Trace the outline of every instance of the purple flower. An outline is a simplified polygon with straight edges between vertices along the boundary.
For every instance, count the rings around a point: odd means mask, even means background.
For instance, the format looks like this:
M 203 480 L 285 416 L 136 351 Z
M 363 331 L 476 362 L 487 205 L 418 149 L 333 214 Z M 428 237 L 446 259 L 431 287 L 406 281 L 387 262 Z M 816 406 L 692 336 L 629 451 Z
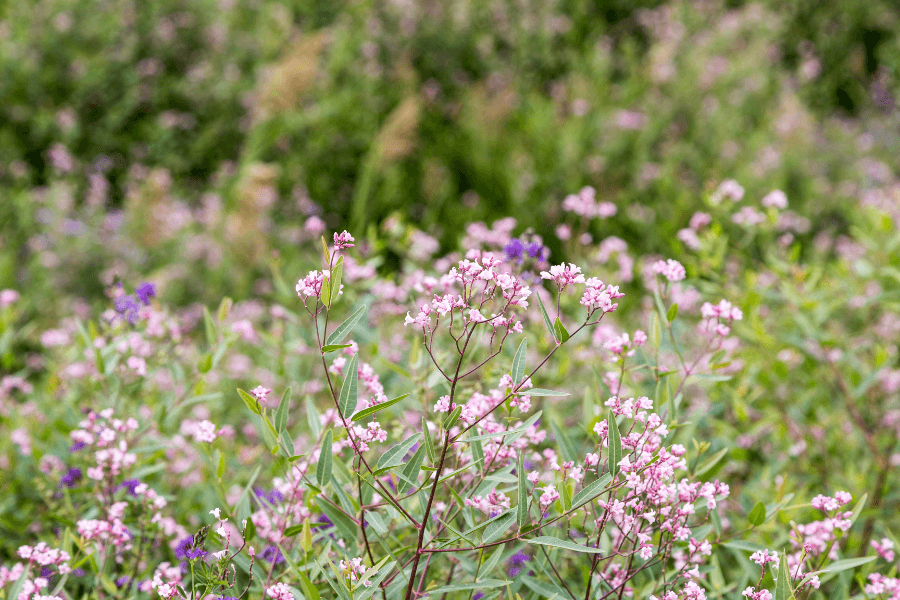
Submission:
M 512 238 L 508 243 L 504 249 L 508 260 L 518 259 L 522 258 L 525 247 L 522 241 L 516 238 Z
M 125 480 L 114 489 L 115 492 L 121 489 L 126 489 L 130 495 L 136 495 L 136 488 L 141 482 L 137 479 L 129 479 Z
M 479 592 L 473 596 L 473 600 L 479 600 L 486 595 L 482 592 Z
M 136 288 L 135 293 L 140 301 L 146 306 L 150 304 L 149 299 L 156 296 L 155 284 L 147 282 L 143 282 L 140 286 Z
M 122 588 L 128 585 L 130 585 L 131 581 L 131 578 L 127 576 L 123 576 L 115 580 L 116 587 L 121 589 Z
M 61 476 L 59 487 L 66 487 L 71 488 L 75 487 L 78 482 L 82 479 L 82 471 L 77 468 L 70 468 L 65 475 Z
M 86 445 L 84 442 L 78 441 L 69 448 L 69 453 L 73 453 L 84 448 Z
M 525 250 L 529 257 L 542 260 L 546 259 L 545 253 L 549 255 L 548 249 L 544 246 L 537 242 L 533 242 L 526 247 Z
M 193 536 L 187 536 L 179 541 L 174 550 L 175 556 L 180 559 L 185 559 L 189 551 L 193 545 Z
M 134 296 L 132 295 L 126 295 L 115 298 L 114 305 L 117 312 L 122 316 L 127 319 L 129 323 L 133 325 L 137 321 L 138 317 L 139 306 Z
M 257 497 L 266 501 L 273 506 L 276 505 L 284 500 L 284 495 L 279 491 L 275 489 L 267 492 L 261 487 L 254 488 L 254 492 Z
M 285 558 L 279 549 L 275 546 L 270 545 L 265 548 L 263 552 L 259 555 L 261 560 L 272 563 L 276 564 L 280 564 L 285 562 Z
M 522 551 L 519 551 L 508 559 L 507 564 L 508 568 L 507 573 L 509 577 L 514 577 L 520 574 L 523 569 L 523 564 L 531 560 L 530 556 Z

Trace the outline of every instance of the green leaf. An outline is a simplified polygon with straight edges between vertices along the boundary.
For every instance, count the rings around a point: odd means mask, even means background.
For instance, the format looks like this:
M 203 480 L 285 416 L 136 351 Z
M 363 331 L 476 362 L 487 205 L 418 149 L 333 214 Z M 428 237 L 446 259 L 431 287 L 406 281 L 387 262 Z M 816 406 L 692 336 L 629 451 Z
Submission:
M 402 474 L 407 480 L 412 482 L 412 485 L 402 481 L 399 486 L 399 492 L 404 493 L 409 489 L 411 489 L 418 485 L 418 477 L 420 473 L 421 467 L 425 457 L 425 446 L 421 444 L 412 457 L 407 463 L 402 472 Z
M 850 521 L 852 526 L 858 518 L 862 511 L 867 501 L 868 494 L 866 493 L 858 500 L 853 509 L 852 514 Z
M 403 395 L 379 404 L 368 407 L 357 412 L 350 419 L 352 423 L 372 415 L 401 401 L 410 395 L 408 393 Z
M 333 430 L 329 429 L 326 433 L 320 449 L 320 454 L 316 469 L 317 482 L 320 487 L 324 487 L 331 480 L 333 455 L 332 451 L 333 437 Z
M 312 535 L 310 523 L 308 516 L 304 521 L 302 528 L 300 542 L 302 550 L 306 553 L 310 552 L 312 548 Z
M 403 441 L 394 445 L 386 452 L 382 456 L 377 463 L 376 470 L 380 470 L 388 468 L 393 468 L 403 464 L 403 458 L 409 450 L 418 440 L 420 434 L 417 433 L 410 436 Z
M 428 590 L 428 595 L 435 596 L 450 592 L 472 590 L 478 589 L 479 590 L 506 586 L 510 583 L 509 581 L 490 579 L 486 579 L 481 581 L 472 583 L 465 583 L 448 585 Z
M 326 308 L 330 308 L 331 298 L 331 293 L 330 276 L 325 276 L 322 281 L 320 293 L 320 299 L 322 303 Z
M 513 508 L 502 515 L 487 525 L 482 536 L 482 543 L 487 544 L 497 540 L 506 532 L 516 519 L 517 510 Z
M 537 297 L 540 309 L 542 315 L 546 325 L 555 342 L 556 338 L 557 340 L 556 335 L 552 321 L 551 321 L 542 301 L 539 293 L 535 292 L 535 296 Z
M 306 599 L 307 600 L 320 600 L 320 595 L 318 590 L 304 573 L 300 572 L 301 583 L 302 591 Z
M 729 449 L 728 448 L 724 448 L 708 459 L 695 470 L 694 475 L 696 478 L 700 478 L 707 473 L 716 467 L 727 454 Z
M 199 373 L 204 374 L 210 371 L 212 367 L 212 356 L 207 353 L 202 356 L 199 360 L 197 365 L 197 369 Z
M 597 554 L 601 553 L 600 548 L 593 548 L 557 538 L 548 536 L 541 536 L 539 537 L 526 540 L 530 544 L 550 546 L 577 552 Z
M 578 461 L 578 453 L 574 443 L 565 430 L 556 420 L 550 420 L 551 429 L 555 437 L 564 461 Z
M 667 319 L 670 323 L 676 319 L 678 314 L 678 303 L 674 303 L 669 309 L 667 313 Z
M 524 469 L 522 453 L 520 452 L 518 458 L 517 468 L 518 482 L 518 499 L 517 522 L 518 527 L 521 528 L 526 524 L 529 516 L 528 512 L 528 485 L 527 476 Z
M 779 563 L 779 572 L 775 589 L 774 600 L 790 600 L 793 596 L 785 553 L 782 551 Z
M 554 324 L 554 330 L 558 339 L 561 344 L 566 342 L 571 338 L 568 332 L 565 328 L 558 316 Z
M 656 312 L 652 312 L 650 316 L 649 337 L 648 341 L 651 348 L 656 352 L 659 348 L 661 337 L 661 328 L 658 315 Z
M 428 429 L 425 417 L 422 417 L 422 431 L 424 439 L 424 444 L 429 460 L 434 465 L 436 461 L 436 453 L 433 440 Z
M 330 304 L 334 304 L 339 296 L 342 276 L 343 258 L 341 256 L 331 273 L 330 282 Z
M 203 317 L 206 340 L 208 347 L 212 348 L 217 344 L 218 338 L 217 330 L 209 310 L 204 305 L 203 312 Z
M 606 487 L 611 481 L 612 477 L 607 474 L 592 482 L 576 493 L 572 500 L 572 509 L 577 508 L 596 498 L 604 491 Z
M 303 528 L 303 524 L 299 525 L 294 525 L 289 527 L 285 529 L 284 534 L 285 537 L 292 537 L 302 532 Z
M 352 346 L 352 344 L 334 344 L 330 345 L 324 345 L 321 350 L 322 353 L 325 354 L 337 351 L 341 349 L 347 348 Z
M 220 454 L 217 467 L 217 479 L 221 479 L 225 473 L 226 467 L 226 462 L 224 454 Z
M 336 328 L 326 339 L 326 345 L 331 346 L 341 343 L 346 336 L 364 315 L 368 309 L 368 305 L 364 305 L 359 308 L 349 317 Z
M 767 547 L 754 543 L 741 540 L 734 540 L 720 544 L 723 546 L 731 549 L 749 552 L 755 552 L 765 550 Z
M 482 565 L 482 567 L 479 572 L 479 576 L 485 575 L 489 575 L 496 567 L 500 560 L 505 549 L 504 545 L 500 544 L 497 548 Z
M 619 463 L 622 459 L 621 438 L 615 416 L 611 410 L 608 410 L 607 418 L 608 428 L 608 466 L 611 476 L 615 477 L 619 471 Z
M 355 410 L 358 399 L 358 393 L 357 389 L 358 381 L 358 355 L 354 355 L 346 364 L 344 368 L 344 381 L 340 392 L 338 408 L 343 419 L 349 417 L 351 410 Z
M 527 338 L 523 338 L 515 354 L 512 365 L 511 372 L 512 381 L 514 386 L 517 386 L 521 384 L 523 379 L 526 365 L 527 345 Z
M 291 389 L 289 386 L 283 394 L 275 415 L 275 428 L 279 435 L 285 431 L 287 426 L 287 420 L 291 396 Z
M 261 413 L 257 400 L 252 396 L 250 394 L 239 388 L 237 390 L 239 395 L 249 409 L 255 414 L 260 415 Z
M 388 531 L 385 525 L 381 516 L 377 512 L 371 511 L 373 512 L 367 512 L 365 518 L 368 523 L 375 529 L 375 531 L 381 535 L 384 535 Z
M 446 430 L 450 429 L 456 422 L 459 418 L 461 414 L 462 406 L 457 406 L 445 419 L 443 423 L 443 428 Z
M 373 577 L 367 573 L 361 580 L 365 580 L 366 578 L 370 578 L 371 583 L 368 587 L 364 587 L 355 591 L 353 597 L 354 600 L 368 600 L 374 593 L 380 589 L 380 584 L 393 569 L 396 563 L 392 560 L 390 563 L 380 568 L 377 575 Z M 382 562 L 383 562 L 390 557 L 385 557 Z
M 539 396 L 562 397 L 570 395 L 569 393 L 555 391 L 546 389 L 538 388 L 533 388 L 528 390 L 517 392 L 517 394 L 522 395 L 535 396 Z
M 315 404 L 310 397 L 306 397 L 306 410 L 308 425 L 313 438 L 318 439 L 319 435 L 321 432 L 321 424 L 320 415 Z
M 748 516 L 748 522 L 755 527 L 761 525 L 765 522 L 766 514 L 766 508 L 764 502 L 758 502 L 751 511 Z

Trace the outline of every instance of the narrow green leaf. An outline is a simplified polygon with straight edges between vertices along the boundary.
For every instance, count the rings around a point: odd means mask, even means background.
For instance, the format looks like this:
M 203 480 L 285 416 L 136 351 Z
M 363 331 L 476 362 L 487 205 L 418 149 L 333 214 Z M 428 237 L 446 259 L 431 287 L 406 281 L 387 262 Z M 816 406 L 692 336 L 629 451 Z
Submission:
M 339 401 L 339 408 L 341 416 L 345 418 L 350 417 L 350 410 L 355 410 L 358 399 L 358 393 L 357 389 L 358 383 L 358 355 L 354 355 L 344 366 L 344 381 L 340 392 Z
M 343 261 L 343 257 L 340 257 L 331 274 L 330 281 L 330 303 L 334 304 L 339 297 L 342 275 Z
M 376 591 L 380 590 L 380 584 L 393 569 L 396 563 L 392 560 L 390 563 L 380 568 L 377 575 L 373 576 L 368 574 L 360 579 L 364 582 L 368 576 L 371 582 L 369 586 L 358 589 L 354 592 L 353 600 L 368 600 Z M 385 561 L 391 557 L 385 557 Z
M 499 562 L 505 549 L 503 543 L 496 548 L 482 565 L 482 567 L 479 572 L 479 576 L 487 576 L 494 570 L 499 563 Z
M 436 453 L 433 440 L 429 431 L 425 417 L 422 417 L 422 430 L 424 439 L 424 443 L 429 460 L 432 464 L 436 464 Z
M 574 443 L 563 427 L 556 420 L 552 419 L 550 421 L 551 428 L 558 445 L 564 461 L 578 461 L 578 453 Z
M 560 343 L 565 343 L 570 339 L 570 335 L 562 323 L 558 316 L 554 324 L 554 330 Z
M 363 316 L 367 311 L 369 305 L 364 305 L 360 307 L 349 317 L 336 328 L 326 339 L 326 345 L 331 346 L 339 344 L 343 341 L 346 336 Z
M 321 424 L 320 415 L 315 404 L 310 397 L 306 397 L 306 412 L 308 425 L 313 438 L 318 439 L 321 432 Z
M 866 493 L 858 500 L 853 509 L 852 514 L 850 521 L 852 526 L 858 518 L 862 511 L 867 501 L 868 494 Z
M 541 536 L 539 537 L 526 540 L 530 544 L 550 546 L 577 552 L 597 554 L 601 553 L 600 548 L 593 548 L 557 538 L 548 536 Z
M 516 393 L 522 395 L 535 396 L 539 396 L 562 397 L 570 395 L 569 393 L 555 391 L 546 389 L 538 388 L 534 388 L 518 392 Z
M 787 563 L 786 557 L 784 552 L 782 552 L 780 557 L 779 572 L 775 589 L 774 600 L 789 600 L 793 597 Z
M 472 457 L 473 462 L 480 463 L 484 468 L 485 459 L 482 445 L 480 441 L 472 441 L 471 443 L 470 450 Z
M 333 436 L 333 430 L 329 429 L 326 433 L 320 449 L 320 454 L 316 469 L 317 484 L 323 488 L 327 483 L 331 481 L 333 453 L 332 454 Z
M 363 419 L 374 414 L 399 402 L 409 396 L 409 394 L 406 394 L 379 404 L 368 407 L 359 411 L 352 416 L 350 420 L 353 422 Z
M 621 438 L 615 416 L 611 410 L 608 410 L 607 418 L 608 428 L 608 466 L 610 474 L 614 477 L 619 473 L 619 463 L 622 459 Z
M 652 312 L 650 316 L 649 337 L 649 346 L 656 352 L 659 348 L 661 337 L 661 328 L 658 315 L 656 312 Z
M 206 352 L 199 360 L 197 365 L 197 369 L 199 373 L 204 374 L 210 371 L 212 367 L 212 356 Z
M 550 318 L 542 301 L 539 293 L 535 292 L 535 297 L 537 297 L 541 313 L 552 338 L 556 341 L 556 333 L 554 329 L 553 323 Z
M 761 525 L 765 522 L 766 514 L 766 508 L 764 502 L 758 502 L 751 511 L 748 516 L 748 522 L 753 526 L 757 526 Z
M 577 508 L 588 502 L 593 500 L 603 492 L 612 479 L 610 475 L 607 474 L 603 476 L 587 485 L 574 496 L 572 500 L 572 508 Z
M 249 409 L 255 414 L 260 415 L 261 413 L 257 400 L 252 396 L 250 394 L 239 388 L 237 389 L 238 393 L 241 398 Z
M 217 479 L 221 479 L 225 473 L 226 467 L 226 462 L 224 454 L 220 454 L 219 456 L 217 468 Z
M 325 237 L 321 235 L 321 240 L 322 244 L 324 261 L 324 268 L 328 268 L 331 263 L 331 256 L 329 251 L 327 242 Z
M 285 529 L 284 534 L 285 537 L 292 537 L 301 533 L 303 529 L 303 524 L 299 525 L 294 525 L 289 527 Z
M 420 434 L 417 433 L 410 436 L 403 441 L 394 445 L 386 452 L 382 455 L 377 464 L 376 469 L 380 470 L 387 468 L 392 468 L 403 464 L 403 458 L 410 449 L 418 440 Z
M 289 386 L 283 394 L 275 415 L 275 428 L 279 435 L 285 431 L 287 426 L 287 421 L 291 396 L 291 389 Z
M 458 443 L 469 443 L 502 438 L 507 445 L 513 442 L 530 429 L 541 415 L 543 411 L 539 411 L 533 415 L 523 424 L 513 429 L 503 432 L 477 435 L 457 440 Z
M 729 450 L 728 448 L 724 448 L 698 466 L 694 473 L 695 478 L 702 478 L 707 473 L 719 465 L 722 460 L 727 454 Z
M 368 523 L 372 526 L 375 531 L 381 535 L 384 535 L 388 531 L 383 521 L 382 517 L 378 513 L 373 511 L 374 512 L 367 512 L 365 518 Z
M 678 314 L 678 304 L 674 303 L 669 309 L 667 313 L 667 319 L 670 323 L 676 319 Z
M 337 351 L 341 349 L 347 348 L 352 346 L 352 344 L 334 344 L 330 345 L 324 345 L 321 350 L 322 353 L 325 354 Z
M 301 545 L 301 549 L 306 553 L 310 552 L 312 548 L 312 535 L 310 523 L 309 518 L 305 518 L 302 528 L 300 541 Z
M 300 572 L 301 583 L 302 591 L 306 599 L 307 600 L 320 600 L 320 595 L 318 590 L 305 573 Z
M 428 595 L 435 596 L 450 592 L 472 590 L 478 589 L 479 590 L 506 586 L 511 582 L 492 579 L 486 579 L 481 581 L 473 583 L 465 583 L 448 585 L 428 590 Z
M 516 520 L 517 509 L 513 508 L 502 515 L 487 525 L 482 536 L 482 543 L 487 544 L 497 540 L 502 536 Z
M 457 406 L 445 419 L 442 427 L 446 430 L 451 428 L 456 422 L 459 418 L 461 414 L 462 406 Z
M 527 338 L 523 338 L 514 356 L 511 371 L 511 375 L 514 387 L 520 385 L 524 376 L 526 364 L 527 352 Z
M 320 295 L 320 299 L 322 303 L 326 308 L 330 308 L 331 300 L 331 294 L 330 275 L 324 277 L 321 286 Z
M 418 477 L 420 473 L 421 467 L 425 457 L 425 446 L 421 444 L 412 457 L 405 466 L 402 472 L 402 476 L 411 483 L 401 482 L 399 486 L 399 492 L 404 493 L 408 490 L 413 488 L 418 485 Z
M 517 522 L 518 527 L 521 528 L 525 525 L 528 519 L 528 485 L 527 476 L 524 469 L 523 459 L 521 451 L 518 456 L 517 470 L 518 482 L 518 499 Z
M 218 341 L 218 336 L 216 326 L 208 309 L 204 305 L 203 312 L 203 317 L 206 340 L 209 348 L 214 347 Z

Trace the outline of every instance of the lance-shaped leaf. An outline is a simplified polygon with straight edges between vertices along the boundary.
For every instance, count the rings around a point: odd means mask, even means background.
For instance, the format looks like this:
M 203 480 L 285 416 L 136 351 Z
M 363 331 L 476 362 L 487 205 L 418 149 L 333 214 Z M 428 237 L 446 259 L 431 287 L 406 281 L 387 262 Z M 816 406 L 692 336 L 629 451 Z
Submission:
M 358 393 L 357 389 L 358 383 L 358 355 L 353 355 L 344 368 L 344 381 L 340 392 L 339 401 L 339 408 L 341 416 L 346 418 L 350 415 L 350 411 L 355 409 L 358 399 Z
M 365 314 L 369 306 L 365 304 L 359 308 L 349 317 L 336 328 L 326 339 L 326 345 L 336 345 L 341 343 L 347 335 Z
M 528 517 L 528 485 L 527 476 L 524 469 L 522 454 L 519 453 L 517 466 L 518 484 L 518 501 L 517 524 L 520 529 L 527 523 Z
M 622 459 L 622 454 L 621 439 L 617 423 L 614 415 L 610 409 L 607 416 L 608 430 L 608 466 L 610 474 L 614 477 L 619 473 L 619 463 Z
M 793 596 L 790 581 L 790 576 L 788 570 L 787 561 L 784 552 L 782 552 L 779 563 L 779 571 L 775 589 L 774 600 L 790 600 Z
M 528 390 L 523 390 L 516 393 L 520 395 L 537 396 L 563 397 L 569 395 L 569 393 L 555 391 L 546 389 L 538 388 L 533 388 Z
M 275 415 L 275 428 L 279 435 L 285 431 L 287 424 L 287 420 L 291 396 L 291 389 L 289 386 L 283 394 Z
M 572 508 L 575 509 L 598 497 L 612 480 L 611 475 L 607 474 L 592 482 L 576 493 L 572 500 Z
M 352 344 L 334 344 L 330 345 L 324 345 L 321 350 L 322 353 L 325 354 L 337 351 L 341 349 L 347 348 L 352 346 Z
M 403 465 L 404 463 L 403 459 L 406 454 L 418 440 L 420 434 L 416 433 L 409 437 L 403 441 L 392 446 L 379 460 L 376 467 L 376 472 L 385 470 Z
M 574 543 L 570 541 L 548 536 L 542 536 L 526 540 L 530 544 L 550 546 L 577 552 L 597 554 L 601 553 L 600 548 L 594 548 Z
M 512 365 L 511 374 L 513 386 L 521 385 L 524 374 L 526 365 L 527 345 L 527 338 L 523 338 L 515 354 Z
M 351 422 L 355 422 L 370 416 L 401 401 L 406 398 L 410 394 L 405 394 L 399 397 L 368 407 L 357 412 L 350 418 Z
M 534 296 L 537 297 L 540 309 L 542 315 L 546 325 L 552 337 L 556 340 L 556 334 L 553 323 L 550 318 L 542 301 L 539 293 L 535 292 Z
M 748 522 L 753 526 L 758 526 L 764 524 L 766 517 L 766 508 L 764 503 L 758 502 L 751 511 L 748 516 Z
M 425 417 L 422 417 L 422 430 L 424 438 L 424 443 L 429 460 L 433 465 L 436 461 L 436 452 L 433 440 L 428 429 Z
M 505 442 L 511 442 L 517 439 L 531 428 L 543 412 L 539 411 L 533 415 L 523 424 L 513 429 L 507 431 L 488 434 L 483 434 L 462 439 L 457 440 L 457 443 L 469 443 L 487 440 L 503 438 Z
M 238 393 L 241 398 L 244 402 L 247 407 L 255 414 L 260 415 L 261 413 L 258 402 L 255 398 L 245 391 L 239 388 L 237 389 Z
M 326 433 L 320 450 L 320 454 L 316 469 L 317 482 L 320 487 L 324 487 L 327 483 L 331 481 L 333 453 L 332 454 L 333 434 L 333 430 L 329 429 Z
M 306 402 L 306 410 L 308 425 L 313 438 L 317 439 L 321 431 L 321 422 L 319 413 L 314 403 L 310 397 L 307 397 Z
M 502 515 L 487 525 L 482 536 L 482 544 L 488 544 L 498 539 L 506 532 L 516 519 L 517 509 L 513 508 Z
M 570 339 L 570 335 L 562 323 L 558 316 L 554 324 L 554 330 L 556 334 L 558 339 L 561 344 L 566 342 Z
M 331 273 L 330 280 L 330 304 L 333 304 L 338 298 L 340 291 L 341 281 L 342 277 L 343 257 L 340 257 L 337 263 Z

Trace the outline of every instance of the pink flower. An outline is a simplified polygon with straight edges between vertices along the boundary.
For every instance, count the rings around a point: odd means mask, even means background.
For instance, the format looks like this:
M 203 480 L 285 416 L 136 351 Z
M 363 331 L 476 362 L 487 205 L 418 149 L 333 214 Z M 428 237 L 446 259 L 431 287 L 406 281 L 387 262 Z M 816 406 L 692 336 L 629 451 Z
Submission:
M 211 443 L 217 438 L 216 427 L 210 420 L 205 420 L 194 424 L 189 429 L 188 433 L 194 437 L 195 441 Z
M 575 283 L 585 283 L 584 277 L 581 273 L 581 268 L 571 263 L 567 266 L 564 262 L 563 264 L 551 266 L 549 272 L 545 271 L 540 272 L 542 279 L 554 280 L 561 292 L 564 289 L 570 284 Z
M 659 260 L 651 266 L 654 273 L 663 275 L 669 282 L 676 282 L 685 279 L 686 275 L 685 268 L 677 261 L 672 259 L 664 260 Z
M 295 599 L 289 588 L 286 584 L 280 582 L 270 587 L 266 591 L 267 595 L 275 600 L 295 600 Z
M 339 250 L 351 247 L 354 247 L 354 239 L 346 230 L 339 234 L 335 233 L 333 237 L 335 248 Z
M 0 292 L 0 308 L 5 307 L 11 305 L 19 300 L 20 296 L 16 290 L 9 289 L 5 289 Z
M 255 388 L 250 392 L 253 397 L 261 404 L 265 404 L 266 398 L 271 392 L 271 390 L 260 385 Z

